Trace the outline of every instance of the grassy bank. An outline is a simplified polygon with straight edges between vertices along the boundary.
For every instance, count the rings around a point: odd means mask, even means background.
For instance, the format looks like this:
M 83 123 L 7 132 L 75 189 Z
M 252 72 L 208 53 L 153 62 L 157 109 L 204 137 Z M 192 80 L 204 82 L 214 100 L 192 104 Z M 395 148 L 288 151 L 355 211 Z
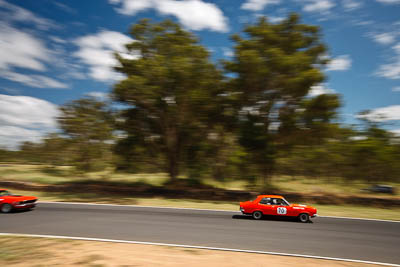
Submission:
M 85 181 L 114 184 L 121 186 L 133 187 L 139 184 L 146 184 L 156 186 L 160 186 L 168 181 L 167 175 L 162 173 L 154 174 L 138 174 L 116 173 L 106 171 L 102 172 L 86 174 L 75 174 L 70 167 L 54 167 L 42 165 L 0 164 L 0 179 L 11 181 L 33 182 L 39 184 L 49 185 L 71 183 L 77 183 Z M 124 196 L 120 195 L 100 194 L 94 192 L 86 193 L 62 193 L 13 190 L 15 193 L 38 196 L 43 201 L 60 201 L 101 203 L 158 206 L 209 209 L 216 209 L 238 211 L 238 201 L 219 201 L 184 199 L 178 199 L 162 197 L 149 198 Z M 363 196 L 367 197 L 376 195 L 363 192 L 361 190 L 369 185 L 361 183 L 349 184 L 339 180 L 329 182 L 326 180 L 308 179 L 300 177 L 295 178 L 289 177 L 273 177 L 271 185 L 271 194 L 276 190 L 306 194 L 311 193 Z M 400 220 L 400 208 L 396 207 L 389 208 L 384 206 L 376 207 L 369 207 L 361 205 L 350 205 L 346 204 L 336 205 L 324 205 L 306 202 L 317 207 L 319 216 L 332 216 L 355 217 L 377 219 Z M 203 183 L 217 188 L 243 190 L 248 189 L 243 181 L 220 182 L 206 179 Z M 400 195 L 380 195 L 378 197 L 398 199 Z
M 42 184 L 60 184 L 83 181 L 98 181 L 126 185 L 138 184 L 139 183 L 160 186 L 164 184 L 168 181 L 168 176 L 164 173 L 138 174 L 113 172 L 112 170 L 82 174 L 76 173 L 70 166 L 59 166 L 55 167 L 43 165 L 15 164 L 0 164 L 0 179 L 11 181 L 17 181 L 30 182 Z M 367 196 L 376 195 L 361 190 L 370 186 L 370 185 L 364 182 L 356 181 L 351 182 L 335 177 L 316 179 L 318 178 L 280 176 L 276 176 L 271 178 L 269 187 L 274 190 L 297 193 L 312 193 L 350 195 Z M 233 190 L 247 190 L 260 188 L 260 184 L 249 186 L 244 180 L 226 181 L 218 181 L 214 179 L 204 179 L 201 183 L 218 188 Z M 395 195 L 391 195 L 379 194 L 380 197 L 400 197 L 400 190 L 397 190 Z M 400 189 L 400 183 L 387 183 L 391 185 Z M 182 180 L 186 177 L 180 177 Z

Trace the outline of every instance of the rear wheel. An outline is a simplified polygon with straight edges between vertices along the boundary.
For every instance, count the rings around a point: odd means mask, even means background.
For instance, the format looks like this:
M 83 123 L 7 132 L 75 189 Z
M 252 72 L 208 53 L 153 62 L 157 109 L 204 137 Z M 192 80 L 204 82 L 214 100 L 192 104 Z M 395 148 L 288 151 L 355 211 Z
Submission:
M 261 219 L 263 214 L 261 214 L 263 213 L 259 211 L 255 211 L 254 213 L 253 211 L 252 217 L 257 220 Z
M 11 211 L 12 210 L 12 206 L 9 204 L 6 203 L 2 205 L 0 209 L 2 213 L 7 213 Z
M 298 218 L 299 218 L 300 222 L 305 223 L 309 221 L 309 215 L 305 213 L 301 213 L 303 214 L 300 214 Z

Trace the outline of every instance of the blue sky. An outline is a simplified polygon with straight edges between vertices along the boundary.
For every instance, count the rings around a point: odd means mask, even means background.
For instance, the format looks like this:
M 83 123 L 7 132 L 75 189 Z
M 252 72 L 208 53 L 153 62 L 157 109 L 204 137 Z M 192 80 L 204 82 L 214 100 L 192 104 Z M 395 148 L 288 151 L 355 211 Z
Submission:
M 186 29 L 195 33 L 209 50 L 213 60 L 228 59 L 232 56 L 232 44 L 230 36 L 241 31 L 246 24 L 256 21 L 259 16 L 267 16 L 271 22 L 276 23 L 293 11 L 301 14 L 303 22 L 321 26 L 323 38 L 329 48 L 330 65 L 324 70 L 327 76 L 326 82 L 314 87 L 311 94 L 315 95 L 326 92 L 335 92 L 341 95 L 343 103 L 340 113 L 340 121 L 348 123 L 357 123 L 356 114 L 365 109 L 373 110 L 369 119 L 385 122 L 387 128 L 400 134 L 400 0 L 215 0 L 98 0 L 94 1 L 70 0 L 0 0 L 0 146 L 15 147 L 21 140 L 38 141 L 46 133 L 56 130 L 55 117 L 59 114 L 57 107 L 68 101 L 87 95 L 102 97 L 121 76 L 111 70 L 115 62 L 111 51 L 125 52 L 123 45 L 132 40 L 128 33 L 131 25 L 144 17 L 157 21 L 169 18 L 182 24 Z

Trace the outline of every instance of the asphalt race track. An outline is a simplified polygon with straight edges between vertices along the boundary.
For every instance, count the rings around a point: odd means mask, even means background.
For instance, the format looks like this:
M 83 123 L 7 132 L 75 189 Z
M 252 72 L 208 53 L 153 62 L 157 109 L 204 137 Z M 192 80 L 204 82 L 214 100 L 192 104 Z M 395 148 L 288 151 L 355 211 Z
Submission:
M 53 235 L 113 239 L 217 247 L 252 250 L 311 255 L 400 264 L 400 223 L 392 222 L 341 219 L 337 218 L 315 218 L 312 223 L 301 223 L 289 220 L 279 220 L 273 219 L 257 221 L 251 219 L 236 212 L 204 211 L 199 210 L 134 207 L 62 204 L 48 203 L 40 203 L 34 211 L 0 214 L 0 233 L 11 233 Z

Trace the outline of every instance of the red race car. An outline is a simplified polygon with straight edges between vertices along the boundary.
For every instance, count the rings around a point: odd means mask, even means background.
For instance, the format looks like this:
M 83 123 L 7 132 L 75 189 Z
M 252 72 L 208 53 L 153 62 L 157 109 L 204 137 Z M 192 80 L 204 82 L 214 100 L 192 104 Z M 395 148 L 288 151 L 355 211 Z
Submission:
M 259 220 L 265 215 L 270 215 L 285 216 L 296 217 L 302 222 L 308 222 L 312 218 L 317 216 L 317 212 L 316 208 L 310 206 L 297 204 L 291 204 L 286 201 L 282 196 L 276 195 L 259 195 L 254 201 L 240 202 L 240 210 L 243 214 L 248 215 L 252 215 L 253 218 Z
M 31 209 L 35 207 L 36 205 L 37 198 L 32 196 L 26 196 L 14 195 L 10 192 L 4 189 L 0 189 L 0 211 L 4 213 L 8 213 L 14 209 Z

